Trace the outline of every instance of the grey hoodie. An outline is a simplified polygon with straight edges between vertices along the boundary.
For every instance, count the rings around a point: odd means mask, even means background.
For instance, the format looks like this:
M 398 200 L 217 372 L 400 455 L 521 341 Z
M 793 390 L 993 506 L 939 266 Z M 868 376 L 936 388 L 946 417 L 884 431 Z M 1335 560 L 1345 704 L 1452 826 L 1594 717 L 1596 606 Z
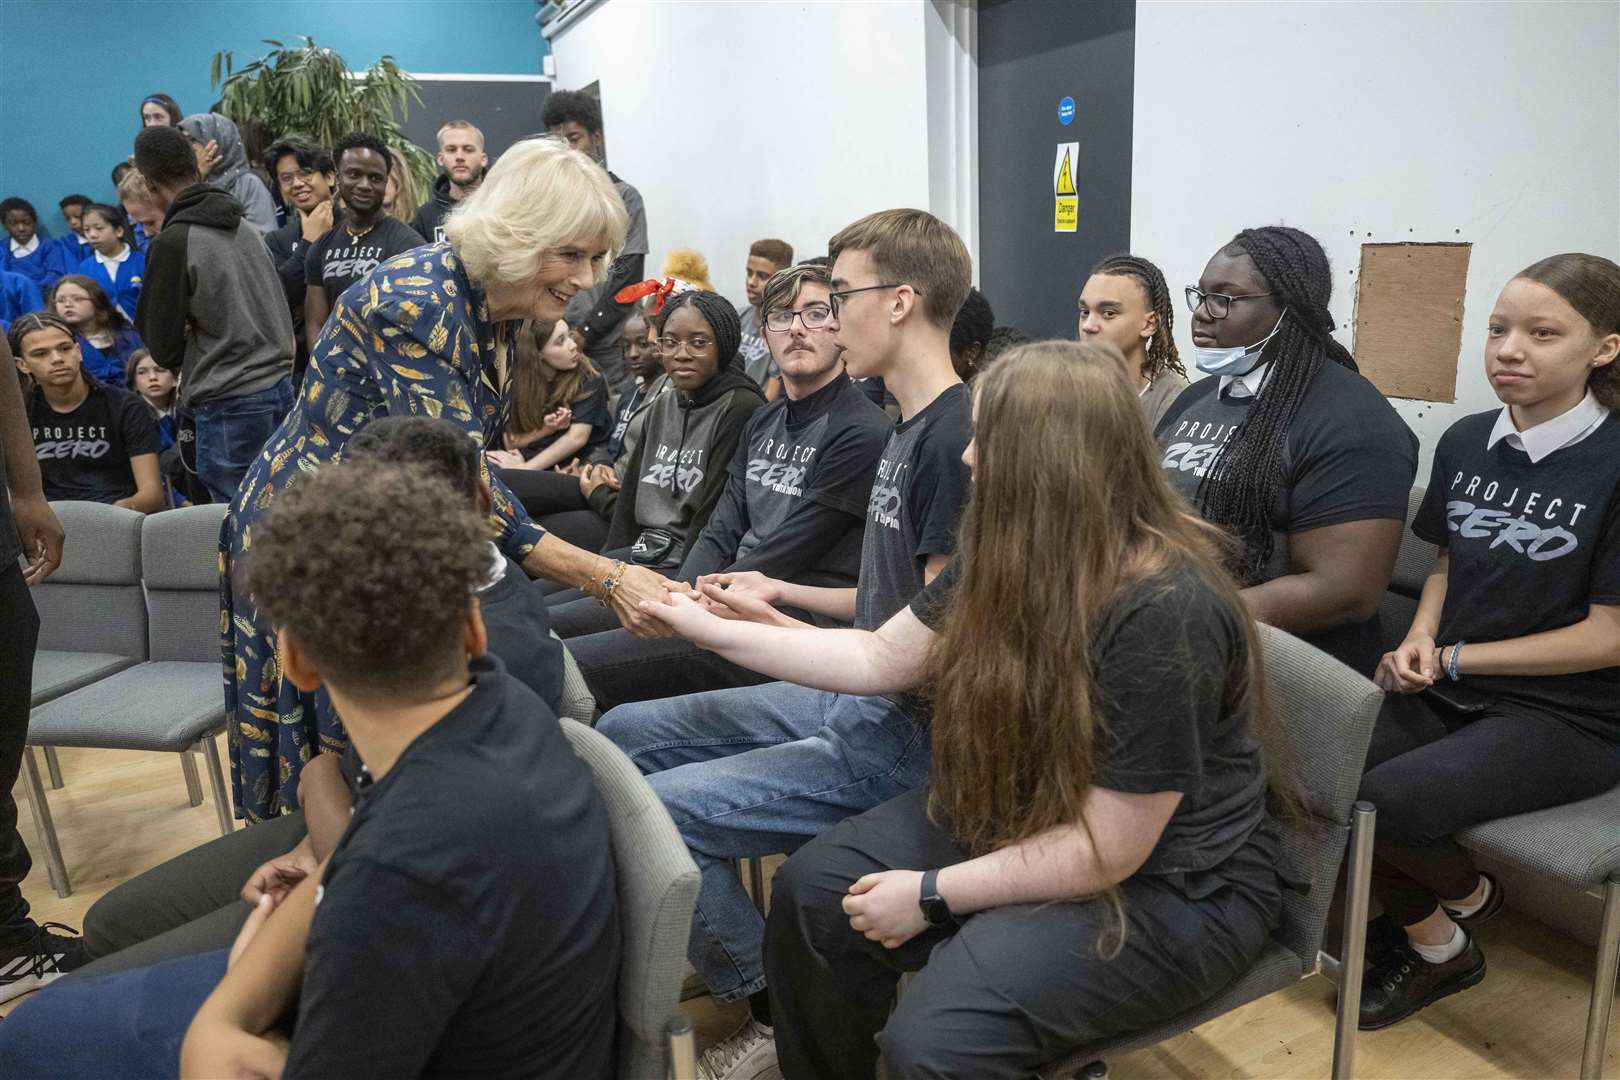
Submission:
M 263 234 L 277 229 L 276 210 L 269 191 L 262 180 L 252 172 L 238 128 L 228 117 L 213 113 L 202 113 L 186 117 L 180 124 L 181 129 L 199 144 L 216 143 L 220 161 L 207 178 L 208 183 L 229 193 L 241 204 L 246 220 Z

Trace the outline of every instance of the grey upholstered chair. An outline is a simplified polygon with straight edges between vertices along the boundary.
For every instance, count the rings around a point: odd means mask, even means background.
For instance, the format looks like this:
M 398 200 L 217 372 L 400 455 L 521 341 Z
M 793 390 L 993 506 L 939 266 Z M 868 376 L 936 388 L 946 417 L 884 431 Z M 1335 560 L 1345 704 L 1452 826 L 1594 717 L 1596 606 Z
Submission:
M 71 887 L 41 788 L 34 788 L 33 747 L 65 746 L 143 750 L 181 754 L 191 805 L 199 805 L 202 797 L 191 752 L 204 754 L 221 832 L 230 833 L 234 818 L 214 735 L 224 727 L 224 704 L 219 653 L 218 534 L 225 506 L 207 505 L 150 515 L 141 522 L 141 568 L 145 589 L 145 660 L 40 705 L 31 711 L 25 769 L 30 774 L 31 797 L 39 799 L 35 818 L 46 838 L 45 847 L 52 882 L 60 896 L 70 895 Z M 78 618 L 107 617 L 93 611 Z
M 699 886 L 699 873 L 666 809 L 631 760 L 609 740 L 584 724 L 563 718 L 561 727 L 577 755 L 591 768 L 609 815 L 619 896 L 623 951 L 618 989 L 620 1020 L 617 1075 L 625 1080 L 647 1080 L 674 1075 L 679 1080 L 696 1076 L 695 1047 L 690 1024 L 679 1011 L 679 998 L 690 928 Z
M 594 697 L 580 668 L 563 643 L 564 675 L 558 712 L 560 717 L 571 719 L 587 726 L 593 726 L 595 708 Z M 551 636 L 557 638 L 554 630 Z
M 1352 1077 L 1365 940 L 1374 821 L 1373 807 L 1354 801 L 1382 695 L 1371 682 L 1317 649 L 1280 631 L 1261 626 L 1266 677 L 1271 702 L 1290 735 L 1295 765 L 1303 787 L 1305 819 L 1284 829 L 1284 847 L 1291 864 L 1310 875 L 1310 893 L 1285 892 L 1281 924 L 1252 967 L 1227 988 L 1202 1005 L 1153 1028 L 1083 1049 L 1041 1072 L 1044 1077 L 1067 1077 L 1084 1067 L 1088 1076 L 1104 1075 L 1098 1060 L 1161 1042 L 1314 974 L 1336 975 L 1340 990 L 1331 1075 L 1337 1080 Z M 1352 849 L 1341 963 L 1321 951 L 1336 878 L 1348 841 Z

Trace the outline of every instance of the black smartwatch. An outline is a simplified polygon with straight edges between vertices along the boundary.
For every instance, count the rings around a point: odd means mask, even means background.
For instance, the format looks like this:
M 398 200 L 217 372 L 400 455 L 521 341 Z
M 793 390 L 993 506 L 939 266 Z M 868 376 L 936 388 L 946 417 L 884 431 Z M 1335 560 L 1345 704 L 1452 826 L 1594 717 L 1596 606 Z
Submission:
M 938 869 L 925 871 L 921 881 L 919 905 L 926 923 L 931 927 L 937 928 L 955 925 L 956 921 L 946 900 L 938 893 L 937 884 Z

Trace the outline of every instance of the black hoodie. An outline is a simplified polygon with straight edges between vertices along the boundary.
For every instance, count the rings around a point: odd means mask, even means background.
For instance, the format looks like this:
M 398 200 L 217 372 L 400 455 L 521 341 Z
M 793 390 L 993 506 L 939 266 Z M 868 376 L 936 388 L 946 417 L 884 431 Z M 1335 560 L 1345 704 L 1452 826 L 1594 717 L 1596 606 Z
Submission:
M 241 397 L 270 388 L 291 374 L 294 352 L 293 326 L 281 283 L 260 231 L 245 221 L 243 207 L 234 197 L 215 187 L 199 183 L 180 192 L 170 206 L 160 233 L 150 241 L 146 254 L 146 272 L 135 316 L 136 328 L 159 365 L 180 373 L 182 402 L 192 407 L 211 401 Z
M 689 545 L 702 531 L 726 485 L 730 461 L 739 446 L 750 415 L 765 403 L 762 392 L 735 361 L 690 396 L 678 391 L 661 395 L 648 407 L 639 444 L 626 469 L 604 551 L 634 546 L 637 561 L 662 570 L 678 568 Z M 658 534 L 666 534 L 672 542 L 665 545 Z
M 444 241 L 443 224 L 445 218 L 458 201 L 451 192 L 448 174 L 441 173 L 435 181 L 430 199 L 420 207 L 410 223 L 412 228 L 429 243 Z M 487 173 L 487 168 L 480 174 L 480 184 Z

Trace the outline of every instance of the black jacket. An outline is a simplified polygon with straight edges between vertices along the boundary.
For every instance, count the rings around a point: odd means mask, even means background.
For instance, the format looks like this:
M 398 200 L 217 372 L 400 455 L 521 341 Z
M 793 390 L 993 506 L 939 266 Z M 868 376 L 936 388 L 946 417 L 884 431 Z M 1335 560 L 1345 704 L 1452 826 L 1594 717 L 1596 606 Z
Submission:
M 450 181 L 447 174 L 441 173 L 434 183 L 431 198 L 420 207 L 410 223 L 412 228 L 428 243 L 435 243 L 445 239 L 442 231 L 444 219 L 456 203 L 450 189 Z M 486 168 L 481 177 L 488 174 Z

